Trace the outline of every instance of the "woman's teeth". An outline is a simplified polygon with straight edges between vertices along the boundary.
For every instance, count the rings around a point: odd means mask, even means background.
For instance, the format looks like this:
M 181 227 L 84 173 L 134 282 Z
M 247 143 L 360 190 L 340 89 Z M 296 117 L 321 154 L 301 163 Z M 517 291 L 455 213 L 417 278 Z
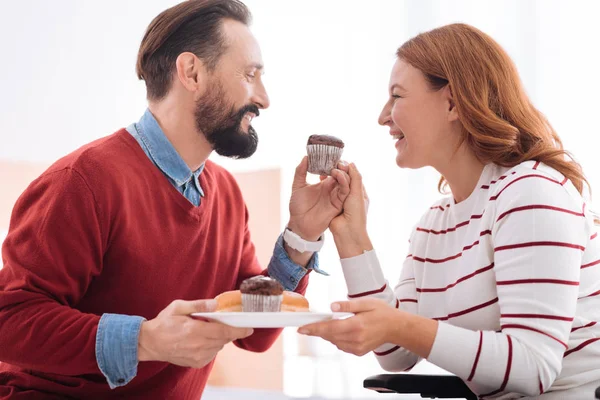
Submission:
M 394 140 L 399 140 L 404 138 L 404 134 L 397 134 L 393 135 Z

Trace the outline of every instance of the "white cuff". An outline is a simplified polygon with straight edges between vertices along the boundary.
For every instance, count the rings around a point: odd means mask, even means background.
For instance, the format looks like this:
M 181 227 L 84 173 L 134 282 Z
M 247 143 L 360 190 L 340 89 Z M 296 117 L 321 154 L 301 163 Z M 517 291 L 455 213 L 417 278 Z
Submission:
M 435 340 L 427 360 L 435 365 L 456 375 L 463 379 L 467 379 L 473 366 L 473 360 L 475 359 L 479 343 L 479 334 L 478 332 L 455 326 L 439 321 Z
M 341 265 L 346 282 L 349 296 L 368 292 L 379 289 L 385 285 L 386 281 L 383 275 L 375 250 L 369 250 L 360 255 L 351 258 L 341 259 Z

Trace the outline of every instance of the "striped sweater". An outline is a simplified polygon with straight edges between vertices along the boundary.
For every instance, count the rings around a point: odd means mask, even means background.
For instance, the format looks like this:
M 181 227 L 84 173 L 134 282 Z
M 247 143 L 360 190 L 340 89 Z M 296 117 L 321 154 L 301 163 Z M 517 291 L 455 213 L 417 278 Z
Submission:
M 463 379 L 474 392 L 484 398 L 518 398 L 524 396 L 540 398 L 590 398 L 594 393 L 580 393 L 584 386 L 600 385 L 600 244 L 591 215 L 584 201 L 571 182 L 554 169 L 530 160 L 511 169 L 491 164 L 486 165 L 474 192 L 457 205 L 451 197 L 438 202 L 425 213 L 411 234 L 409 253 L 404 261 L 399 282 L 393 291 L 385 279 L 374 251 L 341 261 L 350 298 L 370 296 L 386 300 L 392 306 L 439 321 L 438 331 L 428 360 Z M 374 351 L 383 368 L 390 371 L 409 371 L 419 360 L 418 356 L 393 344 L 385 344 Z

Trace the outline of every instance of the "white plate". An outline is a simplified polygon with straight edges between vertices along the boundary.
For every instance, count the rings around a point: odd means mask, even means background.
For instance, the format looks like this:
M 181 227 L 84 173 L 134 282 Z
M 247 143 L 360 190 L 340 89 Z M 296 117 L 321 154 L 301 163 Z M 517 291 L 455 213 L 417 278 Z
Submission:
M 335 313 L 299 312 L 212 312 L 208 313 L 195 313 L 191 315 L 217 321 L 227 325 L 238 327 L 261 328 L 272 328 L 297 327 L 321 321 L 336 319 L 343 319 L 352 316 L 352 313 L 345 313 L 339 312 Z

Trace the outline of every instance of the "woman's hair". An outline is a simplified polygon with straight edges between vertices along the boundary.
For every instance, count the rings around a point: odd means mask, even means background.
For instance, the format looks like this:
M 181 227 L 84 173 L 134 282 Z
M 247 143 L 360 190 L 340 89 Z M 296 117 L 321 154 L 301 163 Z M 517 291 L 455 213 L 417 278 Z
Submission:
M 584 182 L 589 186 L 581 167 L 563 147 L 562 142 L 546 118 L 533 106 L 524 90 L 515 66 L 506 52 L 490 36 L 471 26 L 464 24 L 451 24 L 420 34 L 403 44 L 397 51 L 397 57 L 423 72 L 432 90 L 439 90 L 449 84 L 464 133 L 463 139 L 483 163 L 491 162 L 506 167 L 512 167 L 528 160 L 539 161 L 559 171 L 572 182 L 579 192 L 583 193 Z M 442 177 L 438 186 L 441 193 L 446 186 L 446 179 Z

